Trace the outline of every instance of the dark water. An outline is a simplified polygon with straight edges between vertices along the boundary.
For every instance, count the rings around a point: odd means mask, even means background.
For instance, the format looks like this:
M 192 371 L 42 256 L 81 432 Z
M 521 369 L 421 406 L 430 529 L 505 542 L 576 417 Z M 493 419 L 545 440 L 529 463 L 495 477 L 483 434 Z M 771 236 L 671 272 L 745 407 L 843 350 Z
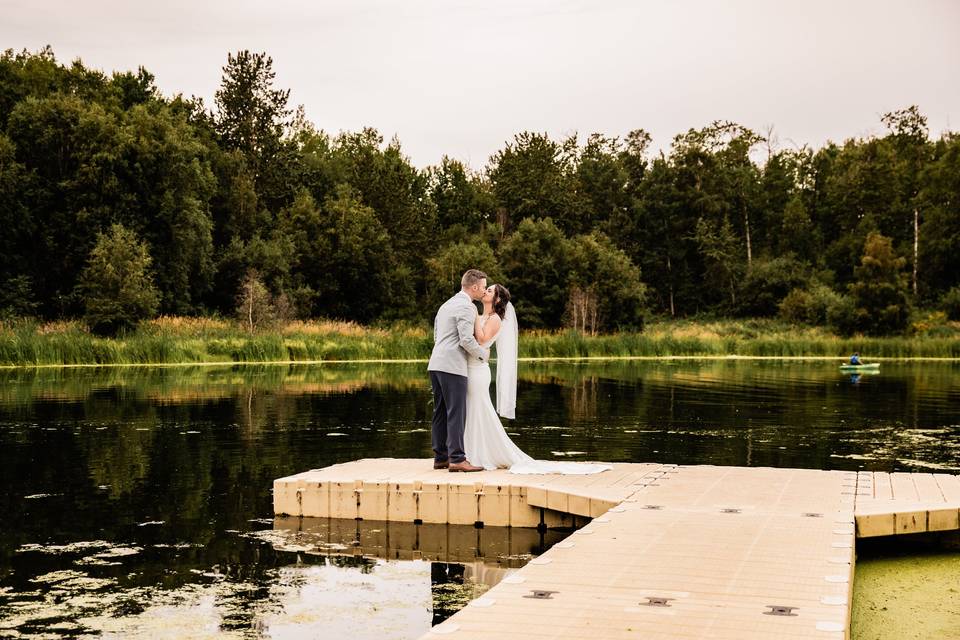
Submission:
M 413 638 L 563 536 L 453 527 L 431 532 L 402 531 L 391 523 L 393 539 L 444 540 L 443 544 L 397 552 L 378 542 L 389 525 L 351 523 L 334 531 L 322 523 L 305 528 L 272 521 L 270 486 L 273 478 L 358 457 L 429 457 L 430 393 L 423 365 L 0 370 L 0 637 L 101 634 L 123 637 L 339 637 Z M 853 378 L 841 375 L 831 363 L 709 361 L 657 363 L 521 364 L 517 420 L 507 427 L 520 446 L 538 458 L 557 459 L 913 471 L 960 470 L 960 365 L 951 363 L 884 363 L 880 374 Z

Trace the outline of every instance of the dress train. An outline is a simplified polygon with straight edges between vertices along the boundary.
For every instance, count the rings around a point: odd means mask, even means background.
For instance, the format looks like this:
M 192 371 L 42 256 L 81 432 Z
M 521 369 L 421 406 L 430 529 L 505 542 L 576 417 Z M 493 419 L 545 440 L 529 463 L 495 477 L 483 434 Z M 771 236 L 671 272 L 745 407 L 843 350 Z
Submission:
M 464 448 L 469 462 L 488 470 L 507 468 L 514 474 L 549 474 L 582 475 L 594 474 L 612 469 L 611 465 L 536 460 L 522 451 L 508 436 L 490 398 L 491 372 L 488 363 L 471 360 L 468 369 L 468 387 L 466 405 L 466 417 L 464 437 Z

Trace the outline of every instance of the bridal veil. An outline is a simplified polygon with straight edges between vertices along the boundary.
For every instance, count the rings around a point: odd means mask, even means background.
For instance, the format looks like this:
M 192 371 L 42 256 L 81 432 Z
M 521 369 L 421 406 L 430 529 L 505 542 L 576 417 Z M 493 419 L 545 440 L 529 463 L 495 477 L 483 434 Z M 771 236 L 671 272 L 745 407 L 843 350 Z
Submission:
M 496 369 L 496 387 L 497 409 L 500 416 L 511 419 L 515 419 L 515 413 L 517 389 L 518 331 L 518 326 L 516 313 L 513 304 L 508 301 L 500 332 L 496 341 L 497 362 Z

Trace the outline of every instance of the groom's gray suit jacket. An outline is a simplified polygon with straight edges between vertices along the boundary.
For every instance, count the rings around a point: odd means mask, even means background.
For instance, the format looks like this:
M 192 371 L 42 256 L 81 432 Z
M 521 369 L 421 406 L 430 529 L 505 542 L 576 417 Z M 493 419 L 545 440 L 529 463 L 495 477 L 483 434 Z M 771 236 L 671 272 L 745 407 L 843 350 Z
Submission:
M 487 354 L 474 337 L 474 326 L 477 313 L 469 294 L 461 291 L 446 301 L 439 309 L 435 318 L 434 333 L 434 346 L 428 366 L 428 371 L 438 371 L 466 377 L 468 373 L 468 353 L 484 361 L 487 359 Z

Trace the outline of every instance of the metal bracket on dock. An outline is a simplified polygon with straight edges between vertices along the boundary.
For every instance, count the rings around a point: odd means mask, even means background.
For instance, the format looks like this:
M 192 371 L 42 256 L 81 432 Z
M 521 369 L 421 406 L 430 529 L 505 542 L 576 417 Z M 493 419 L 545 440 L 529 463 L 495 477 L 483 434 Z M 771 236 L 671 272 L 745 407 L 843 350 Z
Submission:
M 764 611 L 762 615 L 785 616 L 798 616 L 798 613 L 792 613 L 799 607 L 776 605 L 766 605 L 771 611 Z
M 824 514 L 820 513 L 806 512 L 801 514 L 802 517 L 817 518 L 822 518 Z
M 542 590 L 532 590 L 531 594 L 523 596 L 524 598 L 537 599 L 552 599 L 552 594 L 559 593 L 558 591 Z
M 741 509 L 737 508 L 725 508 L 721 509 L 721 513 L 737 514 L 741 513 Z
M 650 597 L 646 597 L 647 601 L 648 602 L 640 603 L 639 602 L 640 606 L 663 607 L 670 607 L 669 601 L 674 600 L 674 598 L 658 597 Z
M 658 505 L 646 504 L 648 505 L 643 505 L 643 509 L 654 510 L 660 510 L 664 507 L 662 505 Z

